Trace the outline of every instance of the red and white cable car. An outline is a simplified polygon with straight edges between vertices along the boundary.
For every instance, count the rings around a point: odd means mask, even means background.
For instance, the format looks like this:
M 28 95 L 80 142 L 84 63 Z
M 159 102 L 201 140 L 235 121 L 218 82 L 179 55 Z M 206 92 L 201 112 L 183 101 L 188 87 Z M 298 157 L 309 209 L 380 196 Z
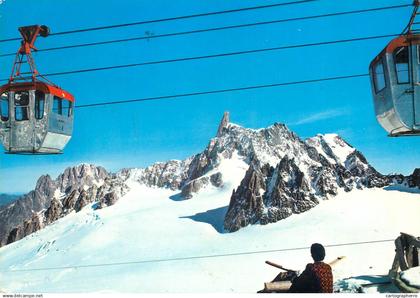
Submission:
M 38 35 L 46 38 L 49 34 L 48 26 L 33 25 L 18 28 L 23 39 L 16 56 L 8 83 L 0 87 L 0 139 L 7 153 L 16 154 L 60 154 L 72 136 L 74 115 L 73 110 L 75 101 L 73 95 L 57 86 L 38 73 L 32 55 L 32 50 L 36 51 L 34 44 Z M 22 72 L 22 65 L 26 65 L 30 68 L 28 72 Z

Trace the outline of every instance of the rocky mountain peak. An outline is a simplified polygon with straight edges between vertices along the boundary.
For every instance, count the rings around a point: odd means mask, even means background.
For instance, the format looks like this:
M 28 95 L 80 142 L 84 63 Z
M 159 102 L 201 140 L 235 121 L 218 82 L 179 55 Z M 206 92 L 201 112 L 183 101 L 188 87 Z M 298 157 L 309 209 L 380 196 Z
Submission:
M 420 188 L 420 168 L 416 168 L 413 172 L 409 179 L 408 183 L 410 187 L 416 187 Z
M 253 158 L 260 162 L 251 164 L 240 186 L 233 193 L 225 220 L 225 230 L 230 231 L 235 231 L 247 225 L 256 223 L 265 224 L 283 219 L 295 213 L 304 212 L 316 206 L 322 200 L 335 196 L 340 188 L 346 191 L 350 191 L 355 187 L 359 188 L 368 187 L 382 187 L 390 183 L 388 178 L 380 174 L 370 165 L 362 154 L 336 134 L 317 135 L 303 141 L 284 125 L 276 123 L 269 128 L 251 131 L 247 130 L 245 134 L 250 134 L 250 146 Z
M 222 119 L 219 125 L 216 136 L 218 137 L 221 136 L 222 133 L 224 128 L 226 128 L 230 122 L 230 115 L 228 111 L 225 111 Z
M 297 135 L 290 131 L 284 124 L 276 123 L 268 128 L 258 129 L 253 129 L 245 128 L 236 124 L 228 123 L 215 138 L 210 141 L 209 145 L 205 150 L 212 153 L 213 158 L 219 155 L 225 158 L 230 158 L 235 150 L 240 155 L 247 158 L 249 163 L 251 157 L 275 166 L 285 154 L 293 154 L 298 152 L 298 147 L 305 145 Z
M 91 187 L 95 184 L 102 184 L 105 178 L 109 176 L 109 174 L 103 167 L 97 166 L 90 164 L 79 164 L 81 165 L 66 168 L 62 174 L 56 179 L 60 187 L 61 192 L 67 193 L 72 189 L 79 188 L 80 186 L 84 186 Z
M 41 176 L 38 180 L 35 189 L 15 202 L 7 206 L 0 208 L 0 246 L 20 239 L 57 220 L 73 211 L 78 212 L 84 207 L 90 203 L 97 202 L 101 208 L 109 206 L 113 204 L 128 191 L 128 186 L 124 184 L 118 176 L 109 173 L 102 167 L 89 164 L 81 164 L 76 166 L 67 168 L 54 180 L 48 175 Z
M 145 168 L 140 168 L 124 169 L 115 174 L 127 183 L 139 183 L 151 187 L 159 187 L 168 188 L 173 190 L 180 189 L 184 183 L 188 178 L 188 170 L 193 158 L 193 156 L 182 161 L 178 160 L 170 160 L 166 162 L 158 162 Z
M 38 180 L 36 184 L 35 191 L 36 191 L 41 195 L 47 198 L 48 198 L 52 197 L 55 191 L 56 187 L 56 185 L 49 175 L 42 175 Z

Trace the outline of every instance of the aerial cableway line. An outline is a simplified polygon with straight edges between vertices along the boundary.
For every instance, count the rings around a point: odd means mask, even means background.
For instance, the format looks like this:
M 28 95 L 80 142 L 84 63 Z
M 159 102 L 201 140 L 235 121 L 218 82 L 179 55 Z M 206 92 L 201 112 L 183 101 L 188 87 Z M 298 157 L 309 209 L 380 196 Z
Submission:
M 38 52 L 55 51 L 60 50 L 103 45 L 118 43 L 130 42 L 134 41 L 155 39 L 159 38 L 179 36 L 209 32 L 219 31 L 232 29 L 245 28 L 264 25 L 275 24 L 295 21 L 299 21 L 346 15 L 357 14 L 401 8 L 409 7 L 412 5 L 397 5 L 393 6 L 375 8 L 360 10 L 348 11 L 325 14 L 292 18 L 268 21 L 234 25 L 200 29 L 178 32 L 166 33 L 162 34 L 142 36 L 120 39 L 102 41 L 61 46 L 41 49 L 38 49 Z M 14 53 L 9 53 L 7 54 L 0 54 L 0 57 L 14 56 Z M 395 34 L 397 37 L 399 34 Z
M 304 84 L 348 79 L 368 77 L 369 76 L 368 72 L 363 74 L 357 74 L 342 76 L 328 77 L 322 78 L 297 81 L 275 83 L 269 84 L 248 86 L 232 88 L 203 91 L 170 95 L 159 96 L 153 97 L 149 97 L 134 99 L 121 100 L 117 101 L 108 101 L 88 104 L 76 105 L 75 108 L 86 108 L 111 105 L 131 103 L 158 100 L 172 99 L 184 97 L 189 97 L 207 95 L 225 93 L 242 91 L 262 89 L 285 86 Z
M 326 41 L 303 44 L 291 45 L 276 47 L 257 49 L 246 50 L 240 51 L 219 53 L 207 55 L 186 57 L 169 59 L 165 60 L 147 61 L 143 62 L 119 65 L 114 65 L 101 67 L 81 69 L 67 71 L 63 71 L 51 73 L 45 73 L 44 75 L 45 77 L 54 76 L 67 75 L 91 72 L 137 67 L 160 64 L 191 61 L 196 60 L 208 59 L 241 55 L 260 53 L 274 51 L 298 48 L 310 47 L 315 46 L 320 46 L 343 43 L 363 41 L 368 40 L 385 38 L 399 36 L 396 34 L 389 34 L 385 35 L 362 37 L 330 41 Z M 7 81 L 7 79 L 1 79 L 0 81 Z
M 129 261 L 121 262 L 107 263 L 89 264 L 85 264 L 65 266 L 51 267 L 37 268 L 19 269 L 3 271 L 0 271 L 6 273 L 20 272 L 43 271 L 74 269 L 80 268 L 103 267 L 129 265 L 151 263 L 157 263 L 166 262 L 181 261 L 199 259 L 204 259 L 226 257 L 242 256 L 247 255 L 262 254 L 282 252 L 304 250 L 310 249 L 310 247 L 296 247 L 294 248 L 285 248 L 266 250 L 247 251 L 241 252 L 235 252 L 209 255 L 191 256 L 172 258 L 167 258 L 144 260 Z M 326 247 L 341 247 L 345 246 L 366 245 L 370 245 L 383 243 L 394 242 L 394 239 L 384 239 L 382 240 L 369 240 L 365 241 L 344 243 L 324 245 Z
M 92 31 L 104 30 L 125 27 L 134 26 L 147 24 L 164 22 L 203 17 L 218 15 L 234 13 L 248 11 L 264 9 L 277 7 L 294 5 L 301 4 L 318 1 L 319 0 L 299 0 L 301 1 L 296 1 L 272 4 L 241 8 L 210 12 L 201 13 L 181 16 L 171 17 L 152 20 L 141 21 L 121 24 L 102 26 L 86 28 L 77 29 L 52 33 L 49 36 L 72 34 L 76 33 L 80 33 Z M 20 38 L 9 38 L 0 40 L 0 42 L 4 42 L 15 41 L 20 40 Z

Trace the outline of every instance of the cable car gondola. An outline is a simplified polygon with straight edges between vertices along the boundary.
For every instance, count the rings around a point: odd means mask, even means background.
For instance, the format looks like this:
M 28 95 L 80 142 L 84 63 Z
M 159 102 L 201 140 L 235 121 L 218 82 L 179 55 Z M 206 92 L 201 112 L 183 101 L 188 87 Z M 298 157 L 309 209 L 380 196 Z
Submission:
M 420 30 L 414 28 L 418 23 L 414 22 L 420 2 L 420 0 L 416 0 L 413 4 L 415 7 L 409 22 L 402 35 L 392 40 L 372 61 L 369 68 L 376 118 L 381 125 L 389 134 L 389 136 L 405 136 L 420 135 Z
M 33 25 L 18 28 L 23 39 L 16 56 L 8 83 L 0 87 L 0 139 L 7 153 L 16 154 L 52 154 L 61 153 L 71 137 L 73 128 L 73 115 L 74 99 L 73 95 L 57 86 L 39 74 L 35 66 L 31 51 L 36 49 L 34 45 L 37 36 L 47 37 L 50 29 L 46 26 Z M 21 66 L 26 63 L 29 67 L 29 72 L 21 73 Z

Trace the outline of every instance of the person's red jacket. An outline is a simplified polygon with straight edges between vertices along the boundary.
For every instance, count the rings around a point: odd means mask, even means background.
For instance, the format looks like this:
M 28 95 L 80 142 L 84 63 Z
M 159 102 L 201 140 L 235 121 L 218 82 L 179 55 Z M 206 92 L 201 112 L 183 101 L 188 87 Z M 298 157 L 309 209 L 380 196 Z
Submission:
M 312 264 L 307 264 L 306 268 L 299 277 L 295 278 L 289 291 L 293 293 L 333 293 L 333 277 L 331 268 L 328 264 L 321 262 L 316 262 Z

